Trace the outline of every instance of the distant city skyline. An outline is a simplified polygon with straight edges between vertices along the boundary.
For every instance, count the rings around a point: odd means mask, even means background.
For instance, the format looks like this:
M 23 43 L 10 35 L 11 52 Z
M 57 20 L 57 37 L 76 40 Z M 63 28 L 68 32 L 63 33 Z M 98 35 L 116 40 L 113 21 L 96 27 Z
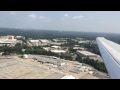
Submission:
M 116 33 L 120 33 L 120 11 L 0 11 L 0 27 L 5 28 L 14 28 L 31 29 L 49 30 L 53 30 L 70 31 L 74 31 L 91 32 L 99 32 Z

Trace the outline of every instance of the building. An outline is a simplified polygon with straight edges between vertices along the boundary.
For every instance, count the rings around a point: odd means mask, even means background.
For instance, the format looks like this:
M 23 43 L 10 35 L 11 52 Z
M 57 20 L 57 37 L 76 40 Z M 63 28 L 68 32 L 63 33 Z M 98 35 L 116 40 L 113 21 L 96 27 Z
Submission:
M 53 39 L 54 42 L 66 42 L 68 41 L 64 38 L 61 38 L 57 39 Z
M 23 58 L 27 59 L 29 57 L 27 56 L 29 55 L 25 54 L 24 53 Z
M 59 42 L 59 40 L 57 39 L 53 39 L 54 42 Z
M 6 45 L 9 46 L 15 46 L 16 44 L 17 39 L 15 39 L 13 35 L 9 35 L 5 36 L 0 36 L 0 46 Z
M 17 40 L 16 43 L 22 44 L 24 42 L 21 40 Z
M 63 66 L 65 65 L 65 63 L 59 59 L 54 59 L 50 58 L 52 59 L 48 58 L 40 57 L 42 58 L 36 58 L 37 61 L 43 63 L 48 63 L 50 65 Z
M 81 45 L 74 45 L 75 47 L 79 47 Z
M 50 51 L 58 54 L 62 53 L 66 53 L 66 51 L 64 50 L 52 50 Z
M 78 40 L 85 40 L 82 38 L 75 38 Z
M 98 55 L 97 57 L 88 57 L 91 59 L 98 60 L 99 62 L 103 62 L 103 61 L 102 57 Z
M 90 40 L 87 40 L 83 41 L 79 41 L 78 43 L 82 44 L 85 43 L 86 44 L 92 42 Z
M 9 35 L 5 36 L 0 36 L 0 41 L 7 42 L 12 41 L 10 42 L 15 41 L 16 41 L 16 40 L 13 35 Z
M 70 75 L 67 74 L 67 75 L 61 78 L 62 79 L 76 79 L 74 76 Z
M 59 46 L 51 46 L 51 48 L 56 49 L 61 49 L 61 47 Z
M 78 50 L 84 50 L 86 48 L 78 47 L 73 47 L 73 49 Z
M 58 45 L 58 46 L 63 44 L 65 43 L 55 42 L 50 42 L 51 45 Z
M 44 39 L 40 39 L 34 40 L 31 38 L 30 37 L 27 41 L 27 45 L 30 46 L 46 46 L 50 45 L 50 40 Z
M 84 56 L 81 58 L 89 57 L 91 59 L 96 60 L 94 61 L 98 60 L 99 62 L 103 62 L 103 61 L 102 57 L 98 55 L 88 51 L 77 50 L 78 53 L 82 56 Z
M 85 51 L 77 50 L 78 53 L 84 56 L 89 57 L 98 57 L 98 55 L 88 51 Z
M 50 41 L 51 40 L 43 39 L 38 39 L 43 43 L 49 43 Z
M 27 41 L 27 45 L 30 46 L 40 46 L 41 42 L 38 40 L 34 40 L 29 38 Z
M 39 40 L 30 40 L 30 41 L 33 45 L 34 46 L 38 46 L 39 44 Z
M 14 38 L 19 39 L 25 39 L 25 37 L 23 36 L 17 36 Z
M 52 49 L 49 47 L 42 47 L 44 50 L 49 51 Z

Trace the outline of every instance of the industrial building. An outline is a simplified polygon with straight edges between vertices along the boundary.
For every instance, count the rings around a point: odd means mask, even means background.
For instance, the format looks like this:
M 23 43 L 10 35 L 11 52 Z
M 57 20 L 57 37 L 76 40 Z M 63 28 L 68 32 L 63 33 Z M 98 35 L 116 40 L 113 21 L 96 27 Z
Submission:
M 65 43 L 56 42 L 52 42 L 49 44 L 54 45 L 61 45 Z
M 88 57 L 91 59 L 96 60 L 94 61 L 98 60 L 99 62 L 103 62 L 103 60 L 101 56 L 88 51 L 78 50 L 76 51 L 82 56 L 84 56 L 81 58 Z
M 38 39 L 43 43 L 48 43 L 52 41 L 45 39 Z
M 85 43 L 87 43 L 85 44 L 92 42 L 89 40 L 85 40 L 87 41 L 79 41 L 78 43 L 82 44 Z
M 59 46 L 51 46 L 51 48 L 56 49 L 61 49 L 61 47 Z
M 38 62 L 51 64 L 53 65 L 62 66 L 66 64 L 59 59 L 55 60 L 57 59 L 53 59 L 41 57 L 36 57 L 38 58 L 35 58 Z
M 38 40 L 34 40 L 29 38 L 27 41 L 27 45 L 30 46 L 40 46 L 41 44 L 42 43 Z
M 58 53 L 58 54 L 65 53 L 67 52 L 64 50 L 51 50 L 51 52 Z
M 73 47 L 73 49 L 78 50 L 84 50 L 86 48 L 78 47 Z
M 15 39 L 25 39 L 25 37 L 23 36 L 16 36 Z
M 13 35 L 8 35 L 6 36 L 0 36 L 0 41 L 16 41 L 16 38 L 15 40 Z
M 35 40 L 31 38 L 30 37 L 27 41 L 27 45 L 30 46 L 45 46 L 50 45 L 50 42 L 52 41 L 45 39 L 39 39 Z
M 77 50 L 78 53 L 84 56 L 89 57 L 100 57 L 98 55 L 88 51 L 85 51 Z
M 15 46 L 15 45 L 17 42 L 16 43 L 17 39 L 15 39 L 13 35 L 8 35 L 6 36 L 0 36 L 0 46 L 6 45 L 11 46 Z

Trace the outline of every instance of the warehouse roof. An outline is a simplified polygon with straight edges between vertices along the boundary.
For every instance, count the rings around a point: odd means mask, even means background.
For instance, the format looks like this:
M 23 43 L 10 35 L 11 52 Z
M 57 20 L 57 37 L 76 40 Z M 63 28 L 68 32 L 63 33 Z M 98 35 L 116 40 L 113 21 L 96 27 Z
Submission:
M 97 58 L 98 55 L 88 51 L 83 51 L 77 50 L 77 52 L 83 55 L 88 56 L 96 56 Z

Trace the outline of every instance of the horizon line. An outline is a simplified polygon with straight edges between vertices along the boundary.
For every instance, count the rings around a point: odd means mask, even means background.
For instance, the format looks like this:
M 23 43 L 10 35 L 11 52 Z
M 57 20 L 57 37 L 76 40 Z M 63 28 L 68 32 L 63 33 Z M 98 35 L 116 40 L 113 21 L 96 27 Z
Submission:
M 4 28 L 9 29 L 16 29 L 29 30 L 44 30 L 49 31 L 47 30 L 52 31 L 54 31 L 67 32 L 67 31 L 78 32 L 91 33 L 104 33 L 113 34 L 111 33 L 116 34 L 120 34 L 120 33 L 114 32 L 93 32 L 85 31 L 73 30 L 59 30 L 55 29 L 57 30 L 47 29 L 40 29 L 30 28 L 32 29 L 28 28 L 18 28 L 6 27 L 0 27 L 1 28 L 2 28 L 6 29 Z

